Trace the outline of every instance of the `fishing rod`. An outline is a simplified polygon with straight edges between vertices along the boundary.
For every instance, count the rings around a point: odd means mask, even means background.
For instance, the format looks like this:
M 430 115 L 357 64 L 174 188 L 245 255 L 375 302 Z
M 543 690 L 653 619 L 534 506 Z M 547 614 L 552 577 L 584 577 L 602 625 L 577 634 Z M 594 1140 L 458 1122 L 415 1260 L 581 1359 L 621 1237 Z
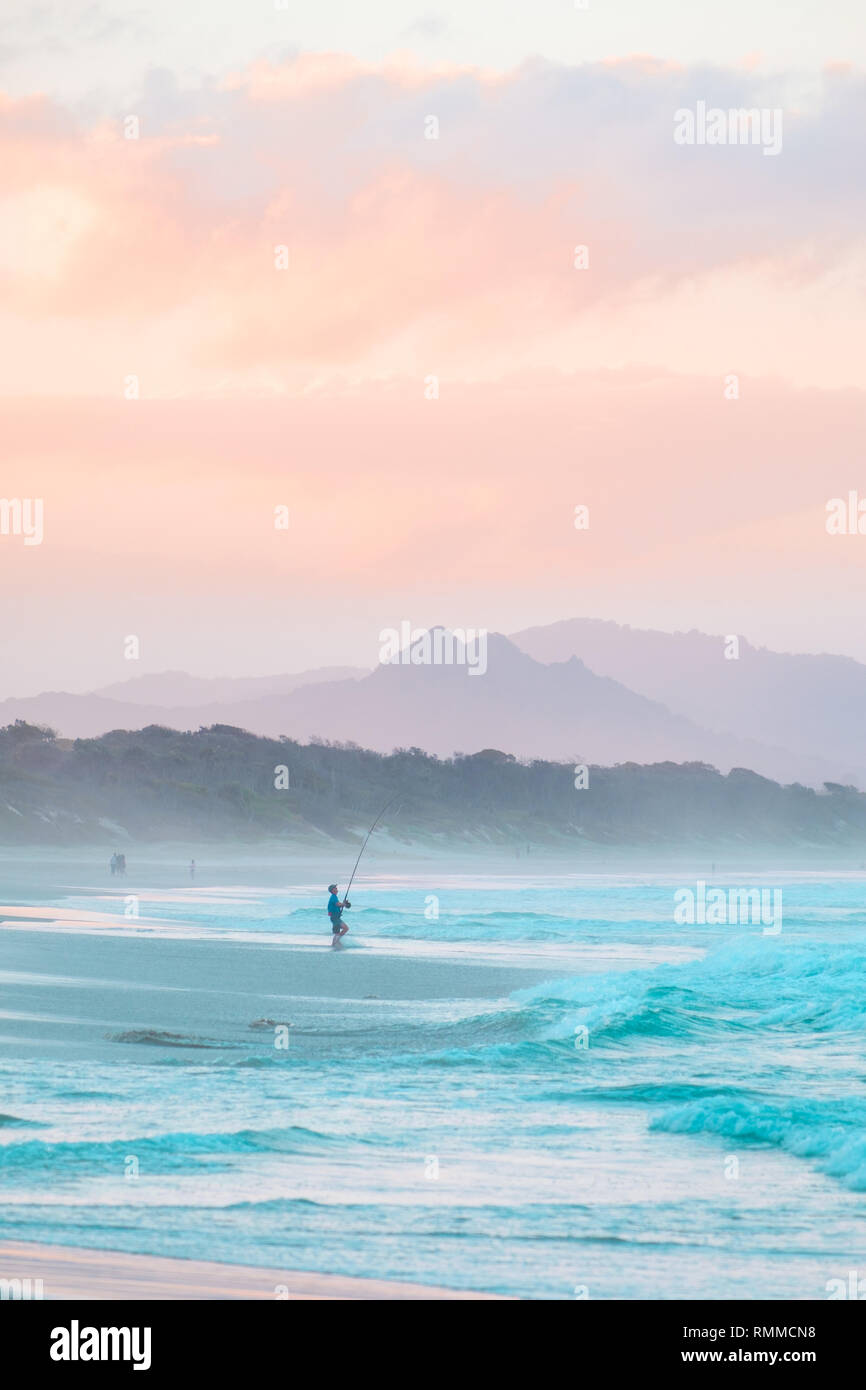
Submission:
M 356 872 L 368 840 L 384 814 L 394 802 L 398 800 L 399 793 L 387 802 L 369 829 L 363 842 L 357 858 L 347 887 L 344 896 L 344 900 L 348 899 L 348 895 Z

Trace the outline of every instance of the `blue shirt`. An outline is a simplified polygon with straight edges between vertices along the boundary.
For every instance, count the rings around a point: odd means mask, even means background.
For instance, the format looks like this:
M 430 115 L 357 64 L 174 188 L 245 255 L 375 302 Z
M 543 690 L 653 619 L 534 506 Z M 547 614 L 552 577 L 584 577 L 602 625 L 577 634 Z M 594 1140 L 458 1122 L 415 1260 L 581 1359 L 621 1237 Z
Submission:
M 331 916 L 340 916 L 342 911 L 341 905 L 337 895 L 332 893 L 329 898 L 327 908 L 328 914 Z

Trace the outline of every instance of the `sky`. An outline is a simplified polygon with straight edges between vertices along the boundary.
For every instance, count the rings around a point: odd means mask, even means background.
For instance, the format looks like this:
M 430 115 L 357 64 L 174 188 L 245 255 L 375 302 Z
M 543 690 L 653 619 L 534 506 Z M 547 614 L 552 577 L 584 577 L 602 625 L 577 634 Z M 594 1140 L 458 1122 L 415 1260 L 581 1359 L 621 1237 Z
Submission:
M 864 535 L 827 533 L 827 503 L 866 491 L 866 356 L 863 352 L 866 29 L 855 3 L 647 3 L 643 0 L 442 5 L 297 3 L 6 3 L 0 51 L 0 421 L 0 498 L 42 503 L 41 543 L 31 545 L 0 508 L 0 697 L 94 686 L 166 668 L 232 676 L 376 662 L 381 630 L 404 622 L 507 631 L 572 616 L 739 635 L 783 650 L 843 652 L 866 661 Z M 763 112 L 767 135 L 749 143 L 678 143 L 676 125 L 702 106 Z

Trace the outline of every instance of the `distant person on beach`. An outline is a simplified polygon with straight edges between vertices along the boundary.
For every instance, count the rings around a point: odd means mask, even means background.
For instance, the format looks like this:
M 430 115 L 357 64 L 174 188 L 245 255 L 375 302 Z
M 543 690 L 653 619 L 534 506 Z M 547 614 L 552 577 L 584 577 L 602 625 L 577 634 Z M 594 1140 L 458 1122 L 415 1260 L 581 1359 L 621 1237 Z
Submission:
M 342 913 L 344 909 L 351 906 L 347 899 L 340 902 L 337 895 L 337 884 L 330 884 L 328 890 L 330 895 L 327 907 L 328 914 L 331 922 L 332 936 L 332 945 L 337 945 L 343 935 L 347 933 L 349 929 L 347 925 L 342 922 Z
M 195 879 L 196 863 L 194 859 L 191 859 L 189 867 L 190 877 L 193 881 Z
M 116 857 L 117 863 L 116 870 L 121 876 L 125 876 L 126 870 L 126 863 L 125 854 L 120 853 Z
M 118 870 L 118 856 L 116 852 L 112 854 L 110 861 L 110 871 L 112 876 L 115 876 Z

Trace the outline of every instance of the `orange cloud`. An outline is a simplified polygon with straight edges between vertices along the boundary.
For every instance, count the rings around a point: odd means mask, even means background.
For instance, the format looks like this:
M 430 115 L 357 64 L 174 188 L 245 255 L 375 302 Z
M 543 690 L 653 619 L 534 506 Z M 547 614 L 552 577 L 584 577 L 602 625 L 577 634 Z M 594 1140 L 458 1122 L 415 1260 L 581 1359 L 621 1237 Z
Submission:
M 845 274 L 855 286 L 864 255 L 854 192 L 841 193 L 835 165 L 817 157 L 821 142 L 847 141 L 864 103 L 861 79 L 828 72 L 825 105 L 787 133 L 783 160 L 762 160 L 760 150 L 682 150 L 671 139 L 672 113 L 699 79 L 680 66 L 636 59 L 571 71 L 536 62 L 509 74 L 433 70 L 396 62 L 375 68 L 333 53 L 254 67 L 218 89 L 141 102 L 139 139 L 125 139 L 123 121 L 87 127 L 41 98 L 0 104 L 0 155 L 7 166 L 0 245 L 0 298 L 18 348 L 17 376 L 52 374 L 71 392 L 112 394 L 123 371 L 137 371 L 159 395 L 225 388 L 292 390 L 332 371 L 379 377 L 403 370 L 452 370 L 471 378 L 528 366 L 587 366 L 581 333 L 600 331 L 591 315 L 602 315 L 612 363 L 627 362 L 635 308 L 650 302 L 657 325 L 651 346 L 653 360 L 679 367 L 689 360 L 679 315 L 684 290 L 707 294 L 723 274 L 727 294 L 761 317 L 780 288 L 795 305 L 821 277 Z M 738 104 L 753 99 L 749 72 L 715 76 Z M 843 322 L 834 303 L 828 327 L 828 353 Z M 832 210 L 834 195 L 850 199 L 850 219 Z M 587 246 L 588 266 L 575 269 L 575 247 Z M 837 352 L 843 381 L 851 358 L 846 346 Z M 781 369 L 772 347 L 758 366 Z M 425 139 L 429 120 L 438 122 L 437 139 Z M 765 283 L 754 302 L 756 270 Z M 75 353 L 63 324 L 74 326 Z M 288 268 L 276 268 L 283 246 Z

